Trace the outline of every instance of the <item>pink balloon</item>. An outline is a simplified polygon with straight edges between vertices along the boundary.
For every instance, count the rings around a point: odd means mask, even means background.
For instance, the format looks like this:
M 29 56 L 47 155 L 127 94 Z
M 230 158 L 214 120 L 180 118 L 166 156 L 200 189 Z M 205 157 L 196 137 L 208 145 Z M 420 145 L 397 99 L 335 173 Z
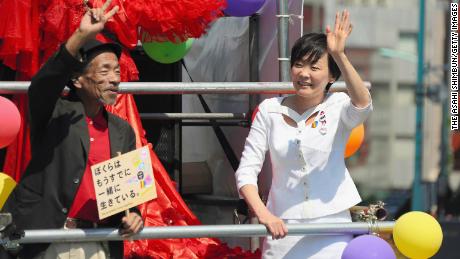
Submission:
M 1 96 L 0 97 L 0 138 L 0 148 L 6 147 L 13 142 L 19 131 L 21 123 L 21 117 L 19 112 L 15 104 L 8 99 Z

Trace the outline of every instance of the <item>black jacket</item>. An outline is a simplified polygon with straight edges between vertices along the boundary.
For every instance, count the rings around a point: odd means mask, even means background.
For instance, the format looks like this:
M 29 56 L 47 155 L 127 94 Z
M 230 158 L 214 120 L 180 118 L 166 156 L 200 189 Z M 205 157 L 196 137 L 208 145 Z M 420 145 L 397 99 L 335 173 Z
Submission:
M 8 199 L 3 210 L 12 213 L 14 222 L 19 229 L 27 230 L 34 229 L 61 229 L 64 224 L 82 178 L 87 163 L 90 139 L 83 104 L 76 95 L 71 93 L 68 97 L 62 97 L 61 92 L 75 71 L 81 71 L 83 64 L 71 56 L 63 45 L 47 62 L 33 78 L 28 92 L 29 98 L 30 130 L 32 157 L 20 181 Z M 135 149 L 135 133 L 129 124 L 114 114 L 104 111 L 108 123 L 111 155 L 113 158 L 119 152 L 124 153 Z M 31 258 L 47 248 L 50 244 L 32 244 L 24 246 L 20 253 L 20 258 Z M 123 258 L 123 242 L 109 242 L 111 258 Z M 116 227 L 120 224 L 123 212 L 109 218 L 109 223 L 104 227 Z

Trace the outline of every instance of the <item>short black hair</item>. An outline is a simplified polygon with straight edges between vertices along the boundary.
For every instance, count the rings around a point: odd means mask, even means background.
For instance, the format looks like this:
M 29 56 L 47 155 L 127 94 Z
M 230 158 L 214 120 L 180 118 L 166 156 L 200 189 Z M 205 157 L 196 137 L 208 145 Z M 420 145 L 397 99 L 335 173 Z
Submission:
M 291 50 L 290 64 L 292 68 L 296 62 L 303 60 L 304 57 L 307 56 L 307 63 L 316 63 L 326 52 L 328 56 L 328 67 L 330 72 L 336 81 L 341 75 L 341 71 L 331 55 L 327 51 L 327 36 L 323 33 L 309 33 L 304 35 L 296 41 L 294 45 Z M 329 83 L 326 87 L 325 91 L 327 92 L 333 83 Z
M 79 52 L 82 58 L 83 62 L 90 62 L 92 58 L 103 52 L 112 52 L 118 57 L 116 58 L 120 58 L 122 50 L 121 46 L 119 44 L 110 42 L 105 43 L 100 41 L 96 39 L 91 39 L 87 41 L 86 41 L 84 45 L 79 49 Z

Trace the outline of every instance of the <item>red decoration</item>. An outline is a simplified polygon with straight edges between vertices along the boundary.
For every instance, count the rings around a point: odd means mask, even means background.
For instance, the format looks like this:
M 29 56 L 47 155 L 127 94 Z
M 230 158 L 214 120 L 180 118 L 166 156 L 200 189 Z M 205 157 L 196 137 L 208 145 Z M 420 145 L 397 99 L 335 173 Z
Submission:
M 141 27 L 151 35 L 155 37 L 155 41 L 165 41 L 180 42 L 184 41 L 188 38 L 200 38 L 205 32 L 210 23 L 219 17 L 223 15 L 222 9 L 226 7 L 226 0 L 157 0 L 155 1 L 144 1 L 142 6 L 138 6 L 141 2 L 139 1 L 126 1 L 129 10 L 135 10 L 140 14 L 138 22 Z

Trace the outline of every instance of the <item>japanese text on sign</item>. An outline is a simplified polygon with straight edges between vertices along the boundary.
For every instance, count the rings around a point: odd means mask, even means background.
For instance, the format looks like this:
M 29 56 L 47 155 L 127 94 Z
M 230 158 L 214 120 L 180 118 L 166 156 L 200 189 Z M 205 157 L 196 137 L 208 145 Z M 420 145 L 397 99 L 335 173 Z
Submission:
M 143 203 L 152 199 L 156 198 L 156 190 L 148 145 L 103 162 L 96 164 L 91 167 L 96 196 L 99 218 L 102 219 Z

